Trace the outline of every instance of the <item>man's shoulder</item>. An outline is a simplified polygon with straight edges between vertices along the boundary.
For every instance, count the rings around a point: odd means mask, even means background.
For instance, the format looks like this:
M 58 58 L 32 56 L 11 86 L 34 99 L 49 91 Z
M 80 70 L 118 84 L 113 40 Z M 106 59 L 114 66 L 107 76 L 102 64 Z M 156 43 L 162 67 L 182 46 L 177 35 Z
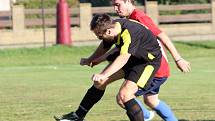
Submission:
M 119 18 L 121 19 L 117 19 L 114 21 L 120 23 L 122 29 L 125 28 L 129 28 L 131 24 L 131 21 L 125 18 Z
M 134 18 L 143 17 L 147 15 L 145 14 L 144 11 L 138 9 L 134 9 L 129 18 Z
M 123 18 L 117 18 L 119 19 L 115 19 L 114 22 L 119 22 L 121 24 L 127 22 L 125 21 L 129 21 L 127 19 Z
M 150 21 L 151 23 L 152 20 L 149 16 L 142 11 L 137 9 L 135 9 L 130 16 L 129 19 L 133 19 L 141 22 L 142 21 Z

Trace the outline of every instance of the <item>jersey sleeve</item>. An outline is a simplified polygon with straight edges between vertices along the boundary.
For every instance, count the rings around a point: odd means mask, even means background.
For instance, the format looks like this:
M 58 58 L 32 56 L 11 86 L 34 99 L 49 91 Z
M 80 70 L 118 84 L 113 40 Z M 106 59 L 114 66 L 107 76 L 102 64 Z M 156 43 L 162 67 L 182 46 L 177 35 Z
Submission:
M 113 43 L 105 41 L 105 40 L 102 41 L 103 45 L 103 48 L 106 49 L 111 48 L 113 44 Z
M 134 11 L 130 17 L 128 18 L 131 19 L 138 21 L 144 25 L 150 30 L 151 30 L 154 35 L 156 36 L 160 34 L 162 32 L 158 27 L 153 21 L 150 17 L 141 11 L 137 10 L 134 10 Z
M 148 27 L 149 31 L 150 29 L 154 35 L 157 36 L 161 33 L 161 31 L 157 26 L 152 20 L 149 16 L 145 15 L 146 16 L 142 16 L 138 17 L 138 21 L 143 24 L 147 27 Z
M 135 54 L 136 50 L 138 45 L 136 44 L 132 41 L 131 42 L 131 38 L 132 40 L 131 35 L 128 29 L 126 29 L 126 31 L 125 29 L 121 35 L 123 43 L 123 45 L 121 47 L 120 54 L 124 54 L 129 53 L 133 55 Z

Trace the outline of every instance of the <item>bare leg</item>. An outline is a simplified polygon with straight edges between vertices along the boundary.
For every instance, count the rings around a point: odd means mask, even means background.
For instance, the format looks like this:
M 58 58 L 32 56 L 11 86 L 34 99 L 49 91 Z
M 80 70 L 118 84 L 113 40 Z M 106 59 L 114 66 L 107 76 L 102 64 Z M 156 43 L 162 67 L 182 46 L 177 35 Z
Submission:
M 136 100 L 135 99 L 136 96 L 134 95 L 138 88 L 136 83 L 132 82 L 133 81 L 126 80 L 125 83 L 123 83 L 120 89 L 119 93 L 117 97 L 121 99 L 117 99 L 120 101 L 123 101 L 121 102 L 117 102 L 120 103 L 118 104 L 123 103 L 122 107 L 126 107 L 125 108 L 127 112 L 128 118 L 129 116 L 130 121 L 143 121 L 144 119 L 142 110 L 140 106 Z

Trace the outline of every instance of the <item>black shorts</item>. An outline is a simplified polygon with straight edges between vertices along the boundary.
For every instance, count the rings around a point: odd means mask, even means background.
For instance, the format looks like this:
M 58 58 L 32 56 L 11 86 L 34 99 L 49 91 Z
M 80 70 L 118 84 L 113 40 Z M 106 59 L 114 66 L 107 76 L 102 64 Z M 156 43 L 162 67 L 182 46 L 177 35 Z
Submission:
M 125 74 L 124 79 L 132 81 L 136 83 L 140 88 L 144 89 L 144 90 L 149 88 L 149 85 L 151 85 L 153 78 L 155 74 L 160 66 L 160 59 L 153 61 L 146 61 L 143 59 L 139 59 L 131 55 L 131 56 L 128 61 L 122 68 Z M 117 58 L 115 57 L 119 56 L 119 52 L 115 52 L 107 57 L 107 60 L 112 62 Z

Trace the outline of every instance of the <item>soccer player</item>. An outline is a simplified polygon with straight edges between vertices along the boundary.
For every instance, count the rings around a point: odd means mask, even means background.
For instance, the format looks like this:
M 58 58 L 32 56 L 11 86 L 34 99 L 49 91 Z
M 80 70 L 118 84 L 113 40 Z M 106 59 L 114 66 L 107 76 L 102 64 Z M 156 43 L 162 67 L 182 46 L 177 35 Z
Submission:
M 153 82 L 153 77 L 160 65 L 162 55 L 160 50 L 160 46 L 152 32 L 147 29 L 141 24 L 137 22 L 132 21 L 125 19 L 121 19 L 113 20 L 106 14 L 99 14 L 94 16 L 91 22 L 91 29 L 95 34 L 102 42 L 99 47 L 90 58 L 94 60 L 89 60 L 89 58 L 85 60 L 81 60 L 81 65 L 91 65 L 91 63 L 97 64 L 106 59 L 109 61 L 113 61 L 99 74 L 94 74 L 92 77 L 94 84 L 87 92 L 81 103 L 77 111 L 66 114 L 61 117 L 56 117 L 57 121 L 65 120 L 66 119 L 70 121 L 83 121 L 86 114 L 92 107 L 95 104 L 100 100 L 104 93 L 104 91 L 107 85 L 119 79 L 124 78 L 125 80 L 120 89 L 117 97 L 118 99 L 118 104 L 122 103 L 122 107 L 127 111 L 128 118 L 132 121 L 143 121 L 144 119 L 143 111 L 140 105 L 135 98 L 136 98 L 135 94 L 139 88 L 147 92 L 152 86 L 157 84 Z M 107 50 L 109 50 L 114 43 L 116 46 L 113 51 L 107 54 Z M 98 51 L 99 49 L 104 51 Z M 96 59 L 97 63 L 94 63 Z
M 154 78 L 153 81 L 157 83 L 164 83 L 167 79 L 169 75 L 169 68 L 168 63 L 165 52 L 164 53 L 163 44 L 169 50 L 171 54 L 174 59 L 177 66 L 182 72 L 189 72 L 191 68 L 189 62 L 182 58 L 171 41 L 168 36 L 157 27 L 149 16 L 148 16 L 142 11 L 136 9 L 134 4 L 135 0 L 112 0 L 112 3 L 117 14 L 121 17 L 126 17 L 126 18 L 135 20 L 141 23 L 147 27 L 148 29 L 152 31 L 155 36 L 157 36 L 159 42 L 161 47 L 162 53 L 161 65 Z M 168 105 L 164 102 L 158 99 L 158 95 L 160 86 L 158 85 L 154 87 L 153 87 L 151 91 L 145 92 L 139 91 L 136 95 L 140 95 L 144 93 L 144 100 L 145 104 L 149 106 L 151 108 L 156 111 L 159 116 L 166 121 L 173 121 L 177 120 Z M 149 112 L 146 108 L 142 107 L 144 111 L 144 117 L 150 117 L 151 112 L 150 114 Z

